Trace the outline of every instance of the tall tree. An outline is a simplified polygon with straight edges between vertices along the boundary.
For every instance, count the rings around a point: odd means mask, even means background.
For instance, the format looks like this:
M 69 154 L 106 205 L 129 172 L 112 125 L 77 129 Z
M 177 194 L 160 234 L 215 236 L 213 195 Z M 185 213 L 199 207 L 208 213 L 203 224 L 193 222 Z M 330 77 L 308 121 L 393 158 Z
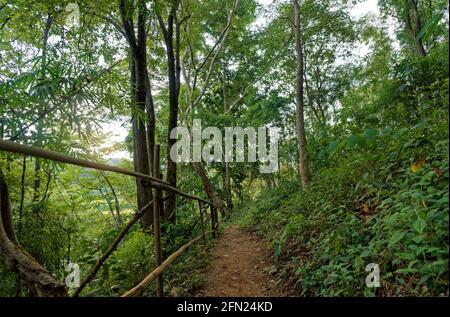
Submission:
M 298 0 L 292 0 L 292 4 L 294 13 L 295 41 L 296 59 L 296 126 L 298 141 L 298 148 L 299 164 L 298 168 L 303 190 L 307 189 L 310 183 L 311 179 L 308 162 L 306 147 L 307 142 L 306 137 L 303 103 L 304 94 L 303 81 L 304 66 L 302 46 L 301 19 Z
M 129 46 L 130 72 L 131 70 L 130 82 L 132 90 L 132 105 L 133 153 L 134 167 L 137 172 L 146 174 L 150 174 L 150 165 L 149 153 L 153 153 L 153 148 L 148 149 L 148 145 L 154 144 L 154 130 L 151 131 L 152 125 L 147 126 L 151 128 L 146 132 L 146 124 L 145 115 L 146 109 L 150 117 L 154 119 L 154 111 L 149 78 L 147 67 L 147 30 L 146 25 L 148 12 L 144 0 L 130 1 L 120 0 L 119 4 L 119 8 L 124 34 Z M 151 188 L 144 183 L 140 179 L 136 179 L 138 209 L 142 208 L 152 200 L 152 193 Z M 141 219 L 141 224 L 144 229 L 148 228 L 152 223 L 153 219 L 152 209 L 150 206 Z M 137 6 L 137 25 L 134 24 L 133 17 L 135 10 Z M 138 30 L 136 35 L 135 28 Z
M 204 45 L 204 41 L 199 37 L 194 42 L 189 22 L 185 25 L 183 36 L 187 39 L 186 52 L 183 56 L 185 59 L 181 65 L 183 78 L 186 84 L 187 96 L 187 107 L 185 115 L 182 119 L 187 119 L 194 114 L 194 110 L 198 107 L 210 87 L 212 78 L 219 55 L 223 49 L 225 41 L 227 40 L 237 9 L 239 2 L 238 0 L 233 0 L 229 13 L 226 17 L 226 26 L 220 29 L 217 39 L 211 47 Z M 203 163 L 199 162 L 193 164 L 195 170 L 202 181 L 204 189 L 209 199 L 221 213 L 224 216 L 229 214 L 230 210 L 219 197 L 215 188 L 208 175 Z M 204 56 L 200 61 L 199 55 Z M 215 32 L 209 31 L 216 34 L 217 29 Z M 218 15 L 222 15 L 221 11 Z
M 167 142 L 167 182 L 176 188 L 177 182 L 177 166 L 170 156 L 170 150 L 177 140 L 170 138 L 171 130 L 177 127 L 178 119 L 181 68 L 180 63 L 180 26 L 184 21 L 178 19 L 177 12 L 180 5 L 180 0 L 174 0 L 171 4 L 167 18 L 167 23 L 165 22 L 160 9 L 162 8 L 157 8 L 156 13 L 165 44 L 167 59 L 167 68 L 169 84 L 169 114 Z M 169 192 L 165 204 L 164 211 L 167 216 L 172 215 L 170 220 L 174 223 L 176 220 L 176 213 L 174 212 L 176 207 L 176 194 Z

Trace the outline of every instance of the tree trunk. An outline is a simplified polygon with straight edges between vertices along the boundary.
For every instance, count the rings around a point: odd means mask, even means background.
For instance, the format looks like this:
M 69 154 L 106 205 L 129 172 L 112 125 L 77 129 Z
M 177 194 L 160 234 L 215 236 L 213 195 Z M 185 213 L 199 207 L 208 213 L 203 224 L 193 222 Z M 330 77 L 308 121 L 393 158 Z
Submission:
M 225 177 L 224 184 L 224 188 L 226 195 L 227 206 L 231 211 L 233 208 L 231 186 L 230 170 L 229 163 L 224 160 Z M 225 114 L 227 113 L 229 109 L 228 105 L 227 90 L 226 81 L 225 70 L 225 66 L 223 67 L 222 78 L 222 87 L 224 115 Z M 225 152 L 224 154 L 224 158 L 225 158 Z
M 201 163 L 197 162 L 194 162 L 193 164 L 196 171 L 202 181 L 204 189 L 209 199 L 213 204 L 220 212 L 223 218 L 224 217 L 230 214 L 229 210 L 223 202 L 217 195 L 213 185 L 210 181 L 206 174 L 206 173 Z
M 135 33 L 135 28 L 132 17 L 131 7 L 128 7 L 124 0 L 119 1 L 119 7 L 122 23 L 130 50 L 130 64 L 131 78 L 130 82 L 132 89 L 132 107 L 134 107 L 132 123 L 133 135 L 133 156 L 135 171 L 145 174 L 150 175 L 149 154 L 147 140 L 147 132 L 154 133 L 154 131 L 146 131 L 146 122 L 135 112 L 145 113 L 147 103 L 151 99 L 148 95 L 149 79 L 147 68 L 146 32 L 146 16 L 147 14 L 144 0 L 137 0 L 138 14 L 137 37 Z M 147 205 L 152 199 L 152 192 L 150 187 L 137 178 L 136 181 L 138 210 Z M 141 224 L 144 230 L 150 227 L 153 221 L 152 207 L 149 207 L 141 219 Z
M 404 21 L 407 31 L 414 41 L 415 47 L 414 49 L 417 55 L 424 57 L 427 55 L 424 45 L 421 39 L 417 39 L 417 36 L 421 30 L 422 27 L 417 2 L 414 0 L 408 0 L 411 1 L 406 4 L 408 6 L 407 11 L 406 17 L 404 17 Z
M 149 166 L 152 167 L 154 159 L 153 156 L 155 144 L 155 125 L 156 121 L 155 116 L 154 104 L 150 80 L 147 75 L 147 97 L 146 104 L 147 126 L 147 139 L 149 158 Z M 159 177 L 159 175 L 154 175 L 152 176 Z
M 26 158 L 27 158 L 24 154 L 23 159 L 22 167 L 21 186 L 21 193 L 20 200 L 19 213 L 18 211 L 19 216 L 18 229 L 18 235 L 20 239 L 23 223 L 23 213 L 25 194 L 25 184 L 26 164 Z
M 58 297 L 67 296 L 67 290 L 65 286 L 57 280 L 26 251 L 18 243 L 14 232 L 8 188 L 2 171 L 0 166 L 0 249 L 2 256 L 7 268 L 18 272 L 21 279 L 27 283 L 31 290 L 34 290 L 38 296 L 54 296 Z
M 229 168 L 229 163 L 227 162 L 224 163 L 225 167 L 225 186 L 227 203 L 227 207 L 231 210 L 233 209 L 232 195 L 231 190 L 231 180 Z
M 35 175 L 34 182 L 33 201 L 36 202 L 38 202 L 40 197 L 40 190 L 41 180 L 40 176 L 41 164 L 40 159 L 36 158 L 35 159 L 35 164 L 34 171 Z M 39 135 L 43 135 L 38 131 L 43 131 L 38 127 L 37 131 L 38 133 L 38 137 L 39 139 Z
M 414 0 L 413 1 L 413 8 L 412 13 L 413 19 L 415 26 L 415 38 L 416 48 L 417 54 L 424 57 L 427 55 L 422 39 L 417 39 L 417 36 L 420 32 L 422 28 L 422 25 L 419 13 L 418 6 L 418 2 Z
M 294 9 L 295 39 L 295 44 L 297 63 L 296 75 L 297 79 L 296 84 L 296 127 L 298 139 L 299 173 L 303 190 L 307 189 L 310 183 L 310 174 L 306 150 L 306 135 L 304 121 L 303 96 L 304 93 L 303 88 L 303 67 L 304 69 L 303 61 L 300 14 L 300 8 L 297 0 L 292 0 L 292 4 Z
M 147 141 L 146 137 L 145 122 L 141 120 L 138 116 L 134 115 L 132 123 L 133 132 L 134 148 L 133 156 L 135 167 L 135 171 L 141 173 L 149 175 L 150 174 L 148 150 L 147 149 Z M 140 209 L 152 200 L 152 195 L 151 188 L 143 183 L 141 179 L 136 178 L 137 196 L 138 209 Z M 141 219 L 141 224 L 144 230 L 151 226 L 153 217 L 151 208 L 150 207 Z M 135 104 L 139 104 L 142 100 L 143 91 L 139 83 L 140 78 L 136 76 L 135 84 L 136 90 L 135 88 L 134 100 Z M 142 110 L 142 106 L 138 107 Z M 137 66 L 134 73 L 136 73 Z
M 169 138 L 172 130 L 177 127 L 178 119 L 178 111 L 181 69 L 180 60 L 180 27 L 176 17 L 176 11 L 180 1 L 176 1 L 169 14 L 167 24 L 167 28 L 160 14 L 157 15 L 163 35 L 166 48 L 169 86 L 169 119 L 168 126 L 167 159 L 167 181 L 171 186 L 176 187 L 177 183 L 177 166 L 170 156 L 170 150 L 177 140 Z M 166 217 L 170 215 L 172 224 L 176 222 L 176 212 L 174 212 L 176 207 L 176 195 L 168 191 L 164 209 Z M 174 35 L 175 37 L 175 46 L 174 43 Z

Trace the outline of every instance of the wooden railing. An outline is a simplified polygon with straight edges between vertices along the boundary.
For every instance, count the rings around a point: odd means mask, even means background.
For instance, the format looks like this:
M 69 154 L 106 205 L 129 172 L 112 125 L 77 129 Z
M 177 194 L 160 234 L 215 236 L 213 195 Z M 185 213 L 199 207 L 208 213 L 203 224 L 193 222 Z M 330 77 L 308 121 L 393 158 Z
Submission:
M 153 200 L 136 212 L 120 232 L 104 254 L 98 260 L 71 296 L 78 296 L 94 277 L 108 258 L 115 250 L 133 225 L 153 206 L 153 229 L 155 249 L 155 262 L 157 267 L 150 273 L 137 285 L 125 293 L 122 297 L 140 296 L 152 281 L 156 280 L 156 296 L 163 296 L 163 273 L 185 250 L 198 241 L 202 239 L 206 246 L 206 238 L 209 233 L 215 238 L 218 227 L 218 215 L 216 207 L 210 202 L 194 195 L 184 192 L 156 177 L 105 164 L 77 158 L 57 152 L 4 140 L 0 140 L 0 150 L 8 152 L 41 158 L 72 165 L 99 170 L 113 172 L 145 180 L 144 184 L 153 188 Z M 199 220 L 189 229 L 191 233 L 200 222 L 202 234 L 184 245 L 162 262 L 161 256 L 162 252 L 161 243 L 160 210 L 162 202 L 162 191 L 168 191 L 189 199 L 197 201 L 199 205 Z M 9 248 L 3 248 L 0 244 L 0 250 L 6 253 L 6 258 L 12 258 L 20 268 L 18 271 L 25 280 L 29 279 L 33 265 L 21 265 L 21 260 L 24 256 L 31 257 L 28 253 L 19 246 L 17 241 L 8 241 L 1 239 L 0 243 L 8 244 Z M 52 275 L 45 271 L 45 279 L 41 280 L 33 274 L 30 284 L 38 284 L 41 291 L 38 295 L 49 296 L 67 296 L 67 289 L 61 290 L 61 284 L 56 280 L 49 282 Z M 160 145 L 155 145 L 154 158 L 153 175 L 160 175 Z M 205 215 L 208 216 L 207 210 L 209 206 L 209 216 L 211 223 L 211 230 L 206 233 Z M 0 216 L 4 218 L 10 217 L 10 211 L 4 210 L 3 204 L 0 204 L 1 211 Z M 41 269 L 46 270 L 33 259 L 34 263 Z M 15 244 L 18 248 L 11 248 L 9 243 Z M 10 198 L 7 197 L 1 197 L 0 201 Z M 8 254 L 21 252 L 24 254 Z M 58 290 L 47 289 L 53 287 Z M 1 227 L 5 224 L 0 222 Z

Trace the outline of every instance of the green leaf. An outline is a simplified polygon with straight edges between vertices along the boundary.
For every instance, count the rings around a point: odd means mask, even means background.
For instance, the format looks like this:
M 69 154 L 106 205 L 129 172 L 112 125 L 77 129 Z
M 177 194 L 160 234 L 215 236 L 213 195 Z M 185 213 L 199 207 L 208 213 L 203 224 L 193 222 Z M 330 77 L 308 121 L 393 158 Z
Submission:
M 422 234 L 426 226 L 426 222 L 422 219 L 417 219 L 414 223 L 412 227 L 416 231 L 420 234 Z
M 389 128 L 386 128 L 382 130 L 380 135 L 384 137 L 385 136 L 387 136 L 391 134 L 392 132 L 393 131 Z
M 277 242 L 275 245 L 275 256 L 278 257 L 281 255 L 282 250 L 282 246 L 281 242 Z
M 335 141 L 334 141 L 330 143 L 328 147 L 328 152 L 331 153 L 332 153 L 337 150 L 337 149 L 339 145 L 339 143 Z
M 364 138 L 367 140 L 371 140 L 377 137 L 378 135 L 378 130 L 376 129 L 370 128 L 366 130 L 364 134 Z
M 405 232 L 403 231 L 396 231 L 391 237 L 388 244 L 388 247 L 391 247 L 397 243 L 401 240 L 402 240 L 405 234 Z
M 358 136 L 353 134 L 347 139 L 348 146 L 351 148 L 355 147 L 358 144 L 359 140 Z
M 418 270 L 417 269 L 409 268 L 405 268 L 403 269 L 399 269 L 394 272 L 396 273 L 405 274 L 409 274 L 418 272 Z
M 411 253 L 403 252 L 402 253 L 398 253 L 398 259 L 402 260 L 400 261 L 407 260 L 411 261 L 415 259 L 415 255 Z
M 432 16 L 430 19 L 422 29 L 417 36 L 417 40 L 423 39 L 421 40 L 426 41 L 432 34 L 442 18 L 444 13 L 440 13 Z

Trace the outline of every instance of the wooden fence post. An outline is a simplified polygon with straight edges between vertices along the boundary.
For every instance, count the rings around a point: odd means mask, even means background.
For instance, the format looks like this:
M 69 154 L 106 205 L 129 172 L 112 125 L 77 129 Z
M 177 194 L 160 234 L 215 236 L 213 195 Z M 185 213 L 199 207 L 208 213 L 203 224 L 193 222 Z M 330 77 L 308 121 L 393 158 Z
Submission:
M 217 230 L 219 226 L 218 214 L 219 214 L 217 209 L 215 208 L 214 207 L 215 217 L 215 230 Z
M 216 236 L 216 226 L 215 222 L 216 222 L 215 214 L 215 210 L 214 206 L 210 205 L 211 222 L 212 237 L 215 238 Z
M 205 246 L 207 245 L 205 233 L 204 223 L 203 218 L 203 208 L 202 203 L 203 202 L 199 201 L 199 207 L 200 217 L 201 227 L 203 238 L 203 239 Z
M 155 245 L 155 257 L 156 267 L 160 266 L 162 262 L 161 241 L 160 215 L 161 194 L 161 190 L 154 188 L 153 218 L 154 243 Z M 160 173 L 160 145 L 156 144 L 154 148 L 153 173 L 154 176 L 159 177 Z M 161 273 L 156 280 L 156 293 L 157 297 L 163 297 L 163 277 Z

